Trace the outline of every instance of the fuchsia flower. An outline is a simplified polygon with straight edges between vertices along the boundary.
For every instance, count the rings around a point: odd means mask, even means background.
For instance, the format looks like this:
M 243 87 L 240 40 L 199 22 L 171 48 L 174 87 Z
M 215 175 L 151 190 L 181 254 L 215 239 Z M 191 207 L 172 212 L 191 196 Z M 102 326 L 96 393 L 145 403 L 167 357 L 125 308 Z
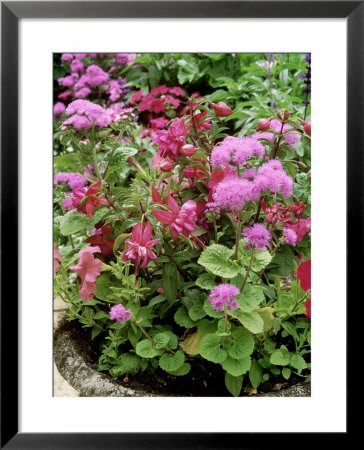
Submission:
M 220 284 L 211 290 L 209 298 L 209 301 L 213 309 L 219 312 L 224 310 L 225 305 L 229 307 L 232 310 L 237 309 L 238 305 L 235 299 L 237 295 L 239 295 L 240 291 L 235 285 L 231 284 Z
M 169 157 L 175 161 L 180 155 L 180 150 L 186 144 L 185 139 L 188 132 L 188 127 L 185 126 L 184 118 L 183 117 L 173 120 L 169 126 L 168 130 L 157 130 L 152 137 L 153 142 L 157 143 L 159 147 L 158 151 L 158 155 L 163 158 Z
M 216 115 L 220 117 L 226 117 L 231 115 L 232 113 L 233 115 L 233 110 L 227 106 L 224 102 L 218 102 L 217 104 L 213 103 L 211 103 L 211 105 L 214 110 Z
M 311 224 L 311 217 L 307 217 L 309 218 L 302 219 L 302 218 L 298 219 L 296 223 L 290 224 L 288 223 L 284 226 L 295 232 L 297 236 L 297 241 L 298 243 L 302 241 L 303 238 L 308 232 L 310 236 Z
M 305 291 L 307 291 L 311 289 L 311 259 L 309 259 L 309 260 L 301 262 L 297 270 L 297 277 L 300 281 L 300 287 Z M 305 313 L 306 317 L 312 318 L 311 317 L 311 295 L 310 298 L 305 303 L 306 311 Z
M 143 223 L 138 223 L 133 229 L 131 236 L 131 238 L 126 240 L 125 243 L 129 248 L 124 252 L 122 259 L 124 261 L 133 261 L 135 266 L 136 272 L 138 272 L 140 268 L 146 268 L 151 260 L 156 260 L 156 255 L 151 249 L 151 247 L 158 243 L 160 239 L 151 240 L 152 232 L 152 228 L 150 223 L 148 222 L 143 230 Z
M 112 233 L 112 227 L 109 225 L 105 225 L 99 230 L 97 230 L 95 234 L 89 237 L 84 242 L 89 243 L 93 246 L 98 246 L 101 252 L 105 259 L 110 258 L 114 256 L 113 247 L 116 240 L 108 236 Z
M 91 184 L 89 187 L 78 188 L 73 191 L 72 204 L 74 208 L 81 212 L 85 214 L 91 219 L 92 217 L 93 211 L 96 206 L 102 206 L 100 205 L 108 206 L 109 204 L 108 200 L 103 197 L 97 197 L 100 193 L 101 189 L 101 182 Z M 88 197 L 86 202 L 82 202 L 84 197 Z
M 96 288 L 96 280 L 100 273 L 102 266 L 102 261 L 98 259 L 95 259 L 93 253 L 101 253 L 100 248 L 96 246 L 97 247 L 87 247 L 83 249 L 78 253 L 79 257 L 78 263 L 74 266 L 70 266 L 70 269 L 74 270 L 80 277 L 82 281 L 79 292 L 80 298 L 85 301 L 91 300 L 94 296 L 92 295 Z
M 196 212 L 196 204 L 193 200 L 189 200 L 180 207 L 170 194 L 168 197 L 168 204 L 171 210 L 170 211 L 158 210 L 153 210 L 152 212 L 156 219 L 165 225 L 169 225 L 169 228 L 173 239 L 177 239 L 179 234 L 183 234 L 187 238 L 195 228 Z
M 271 234 L 264 225 L 260 224 L 255 224 L 251 227 L 247 228 L 242 232 L 243 236 L 247 238 L 246 248 L 256 248 L 259 250 L 266 250 L 271 239 Z
M 126 310 L 124 306 L 121 304 L 117 304 L 111 308 L 109 313 L 110 317 L 110 320 L 114 320 L 121 323 L 125 322 L 131 318 L 132 314 L 131 315 L 131 310 Z
M 54 245 L 53 253 L 54 265 L 54 272 L 56 272 L 59 270 L 60 266 L 60 265 L 59 261 L 62 260 L 62 255 L 59 251 L 55 242 Z

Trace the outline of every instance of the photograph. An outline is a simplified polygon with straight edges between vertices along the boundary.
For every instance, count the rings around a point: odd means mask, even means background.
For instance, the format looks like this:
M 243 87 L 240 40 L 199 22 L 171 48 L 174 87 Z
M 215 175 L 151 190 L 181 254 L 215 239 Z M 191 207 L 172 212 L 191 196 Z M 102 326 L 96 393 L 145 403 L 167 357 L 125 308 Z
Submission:
M 311 53 L 72 53 L 53 53 L 53 110 L 48 112 L 53 124 L 53 225 L 53 293 L 53 319 L 54 397 L 311 397 Z

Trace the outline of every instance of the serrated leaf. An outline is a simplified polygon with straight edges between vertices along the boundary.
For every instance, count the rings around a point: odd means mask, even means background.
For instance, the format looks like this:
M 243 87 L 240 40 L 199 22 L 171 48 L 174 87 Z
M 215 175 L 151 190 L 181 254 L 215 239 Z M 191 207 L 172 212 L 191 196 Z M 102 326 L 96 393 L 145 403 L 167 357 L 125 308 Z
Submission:
M 80 213 L 75 210 L 71 210 L 62 217 L 60 221 L 60 231 L 64 236 L 68 236 L 76 233 L 82 230 L 85 230 L 92 227 L 92 221 L 84 214 Z
M 252 312 L 240 312 L 238 316 L 239 321 L 250 331 L 254 334 L 261 333 L 263 330 L 264 324 L 263 320 L 259 314 L 255 311 L 250 311 Z
M 255 309 L 264 299 L 264 294 L 261 288 L 257 286 L 250 285 L 246 285 L 242 293 L 237 296 L 236 300 L 239 306 L 239 309 L 245 312 L 249 312 Z
M 113 366 L 110 370 L 110 374 L 114 377 L 118 377 L 127 374 L 131 374 L 133 375 L 137 373 L 140 367 L 139 358 L 135 354 L 131 353 L 124 353 L 117 358 L 117 364 Z
M 212 244 L 203 251 L 198 261 L 198 263 L 214 274 L 220 276 L 224 278 L 231 278 L 235 277 L 238 273 L 240 269 L 236 262 L 230 259 L 231 255 L 232 255 L 234 251 L 222 245 L 216 244 Z
M 143 340 L 138 342 L 136 346 L 136 351 L 137 355 L 138 355 L 145 358 L 152 358 L 156 356 L 158 352 L 157 351 L 150 340 L 149 339 L 145 339 Z
M 235 329 L 232 334 L 233 344 L 228 348 L 228 352 L 229 356 L 235 359 L 242 359 L 247 357 L 251 355 L 254 349 L 255 342 L 252 333 L 242 327 Z
M 164 370 L 168 372 L 172 371 L 176 371 L 183 365 L 184 361 L 184 355 L 182 351 L 178 350 L 174 355 L 169 353 L 164 353 L 161 357 L 159 361 L 159 366 Z
M 199 332 L 197 330 L 196 332 L 188 335 L 186 339 L 185 339 L 179 343 L 180 347 L 182 348 L 184 352 L 192 356 L 198 355 L 199 351 L 199 345 L 201 340 L 201 336 Z
M 181 306 L 176 312 L 174 316 L 174 319 L 177 324 L 181 326 L 186 328 L 190 328 L 194 326 L 195 322 L 191 320 L 189 316 L 185 307 Z
M 264 324 L 264 331 L 268 331 L 271 329 L 272 329 L 274 317 L 273 312 L 274 311 L 273 308 L 269 307 L 265 307 L 263 308 L 258 308 L 257 310 L 258 314 L 262 317 Z
M 214 288 L 215 286 L 215 276 L 211 274 L 207 273 L 204 273 L 198 277 L 196 281 L 196 285 L 203 289 L 210 290 Z
M 164 294 L 168 301 L 170 305 L 174 303 L 176 299 L 177 291 L 177 268 L 174 262 L 171 262 L 164 264 L 163 268 L 162 279 L 162 283 L 164 290 Z
M 273 352 L 270 358 L 270 363 L 276 365 L 280 365 L 284 366 L 288 364 L 289 364 L 291 358 L 289 352 L 284 351 L 280 349 L 278 349 Z
M 249 373 L 249 377 L 251 384 L 253 388 L 256 388 L 261 384 L 262 380 L 262 371 L 261 367 L 255 359 L 253 359 Z
M 188 363 L 183 363 L 183 364 L 180 368 L 175 371 L 169 371 L 170 374 L 176 376 L 183 376 L 189 373 L 191 369 L 191 365 Z
M 232 358 L 229 355 L 222 363 L 222 365 L 223 369 L 231 375 L 236 376 L 240 376 L 244 374 L 250 369 L 251 363 L 251 358 L 249 357 L 237 360 Z
M 211 334 L 217 331 L 216 321 L 211 321 L 207 319 L 204 319 L 199 323 L 198 328 L 199 334 L 203 337 L 208 334 Z
M 240 394 L 242 386 L 243 378 L 243 376 L 236 376 L 238 377 L 233 376 L 226 372 L 225 375 L 225 383 L 226 387 L 231 394 L 236 397 Z
M 158 349 L 165 348 L 167 347 L 170 339 L 170 337 L 168 333 L 157 333 L 153 338 L 156 344 L 156 348 Z
M 201 319 L 206 316 L 206 313 L 203 307 L 203 303 L 200 301 L 194 301 L 194 302 L 190 308 L 188 309 L 188 313 L 190 317 L 193 321 L 197 321 Z
M 221 345 L 219 337 L 213 334 L 208 334 L 202 338 L 199 347 L 199 351 L 200 355 L 209 361 L 216 363 L 221 363 L 225 360 L 227 356 L 227 352 L 220 348 Z
M 252 268 L 255 272 L 259 272 L 264 268 L 271 262 L 272 258 L 271 254 L 267 251 L 256 251 L 254 255 L 253 263 Z

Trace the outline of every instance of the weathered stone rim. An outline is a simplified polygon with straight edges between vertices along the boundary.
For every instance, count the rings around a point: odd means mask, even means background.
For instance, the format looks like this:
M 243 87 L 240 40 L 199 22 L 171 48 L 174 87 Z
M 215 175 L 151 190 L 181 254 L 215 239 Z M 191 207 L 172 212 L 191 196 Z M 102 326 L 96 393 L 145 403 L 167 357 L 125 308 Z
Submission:
M 126 385 L 104 373 L 98 372 L 90 363 L 86 361 L 77 342 L 72 336 L 71 331 L 59 328 L 54 337 L 54 358 L 56 366 L 61 374 L 73 388 L 77 390 L 82 397 L 88 396 L 103 397 L 180 397 L 180 395 L 174 394 L 167 394 L 144 386 L 134 381 L 132 387 Z M 311 386 L 309 382 L 297 384 L 291 387 L 279 391 L 255 395 L 255 397 L 311 397 Z

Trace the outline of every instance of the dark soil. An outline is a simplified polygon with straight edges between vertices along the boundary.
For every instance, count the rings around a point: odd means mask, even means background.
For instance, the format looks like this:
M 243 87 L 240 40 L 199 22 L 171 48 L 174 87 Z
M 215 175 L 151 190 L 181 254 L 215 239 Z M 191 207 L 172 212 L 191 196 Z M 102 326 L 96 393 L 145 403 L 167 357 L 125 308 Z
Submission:
M 161 369 L 157 369 L 152 375 L 146 372 L 132 376 L 128 375 L 128 381 L 123 381 L 123 378 L 112 379 L 127 387 L 137 389 L 141 386 L 148 391 L 150 390 L 171 396 L 212 397 L 225 397 L 230 395 L 225 386 L 224 375 L 224 371 L 219 365 L 211 363 L 205 360 L 196 357 L 187 361 L 191 364 L 191 370 L 187 376 L 179 377 L 170 375 Z M 69 322 L 64 321 L 60 327 L 55 331 L 55 337 L 59 333 L 66 331 L 70 332 L 77 345 L 82 351 L 84 360 L 94 369 L 97 370 L 100 350 L 101 339 L 90 340 L 90 330 L 82 328 L 81 324 L 75 321 Z M 303 381 L 303 378 L 296 377 L 292 377 L 288 382 L 279 376 L 275 377 L 271 374 L 270 380 L 259 386 L 257 394 L 261 394 L 288 388 Z M 249 391 L 245 387 L 250 386 L 247 373 L 243 382 L 243 388 L 240 396 L 249 396 Z M 101 372 L 108 375 L 107 372 Z

